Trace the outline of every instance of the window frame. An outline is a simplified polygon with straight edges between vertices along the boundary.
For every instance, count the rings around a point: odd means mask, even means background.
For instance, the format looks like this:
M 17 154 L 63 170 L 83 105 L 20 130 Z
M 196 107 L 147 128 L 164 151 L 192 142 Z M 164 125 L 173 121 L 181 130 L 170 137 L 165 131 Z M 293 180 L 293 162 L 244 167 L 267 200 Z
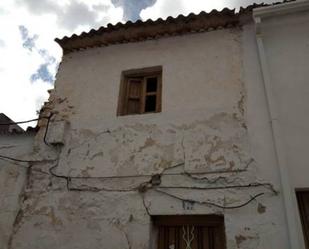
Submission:
M 155 66 L 151 67 L 136 69 L 127 70 L 122 72 L 121 77 L 120 87 L 119 94 L 117 112 L 117 116 L 137 115 L 141 114 L 156 113 L 161 112 L 162 108 L 162 66 Z M 139 113 L 129 113 L 128 109 L 129 95 L 129 81 L 135 78 L 140 78 L 142 81 L 141 91 L 142 91 L 140 99 L 140 109 Z M 152 92 L 151 94 L 156 96 L 156 106 L 155 111 L 149 112 L 142 111 L 145 109 L 147 92 L 146 91 L 146 78 L 157 77 L 157 88 L 156 92 Z

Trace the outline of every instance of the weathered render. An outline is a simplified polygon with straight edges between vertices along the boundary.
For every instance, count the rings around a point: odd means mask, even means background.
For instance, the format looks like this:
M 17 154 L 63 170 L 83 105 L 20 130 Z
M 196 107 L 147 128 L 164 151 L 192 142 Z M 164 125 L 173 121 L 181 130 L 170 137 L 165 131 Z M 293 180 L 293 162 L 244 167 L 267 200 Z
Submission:
M 20 208 L 7 248 L 13 249 L 66 248 L 90 248 L 137 249 L 156 248 L 157 232 L 151 220 L 154 215 L 186 215 L 209 214 L 223 215 L 225 224 L 226 249 L 287 249 L 291 247 L 289 231 L 287 227 L 286 212 L 276 153 L 276 145 L 270 120 L 268 102 L 256 39 L 256 27 L 251 16 L 246 15 L 238 24 L 209 32 L 190 33 L 137 42 L 94 47 L 65 53 L 58 72 L 55 89 L 50 92 L 50 99 L 41 111 L 40 130 L 35 139 L 34 151 L 37 161 L 31 165 Z M 138 115 L 116 116 L 121 75 L 122 71 L 162 65 L 162 111 L 158 113 Z M 308 51 L 308 47 L 301 40 L 302 48 Z M 300 187 L 308 187 L 304 179 Z M 301 94 L 300 90 L 294 95 Z
M 27 177 L 27 171 L 28 163 L 15 162 L 7 159 L 1 158 L 0 163 L 0 239 L 0 249 L 6 249 L 11 237 L 12 231 L 15 224 L 16 218 L 19 214 L 21 201 L 23 197 L 23 192 Z M 35 133 L 29 132 L 18 133 L 2 132 L 0 135 L 0 154 L 15 158 L 27 159 L 32 152 Z

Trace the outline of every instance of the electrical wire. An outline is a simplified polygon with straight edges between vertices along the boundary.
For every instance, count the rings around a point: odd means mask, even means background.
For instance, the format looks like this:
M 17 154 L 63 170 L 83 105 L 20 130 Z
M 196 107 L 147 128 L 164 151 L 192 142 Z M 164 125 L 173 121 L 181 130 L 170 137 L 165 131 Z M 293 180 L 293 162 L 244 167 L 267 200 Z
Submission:
M 152 177 L 155 175 L 153 174 L 145 174 L 131 175 L 109 176 L 97 176 L 99 177 L 92 176 L 86 177 L 88 176 L 67 176 L 55 174 L 52 170 L 58 166 L 58 164 L 53 165 L 49 170 L 51 174 L 52 175 L 56 177 L 66 178 L 79 179 L 111 179 L 132 178 L 139 178 Z M 184 163 L 180 163 L 175 165 L 174 165 L 164 169 L 161 173 L 157 173 L 156 175 L 172 176 L 181 176 L 202 175 L 206 174 L 225 173 L 232 173 L 239 172 L 239 170 L 230 171 L 210 172 L 202 172 L 190 173 L 190 174 L 186 172 L 174 173 L 164 173 L 164 171 L 184 165 Z M 40 161 L 34 160 L 26 160 L 18 159 L 11 157 L 0 155 L 0 158 L 6 159 L 19 162 L 31 163 L 35 162 L 39 162 Z M 224 179 L 221 176 L 213 180 L 209 180 L 206 178 L 199 178 L 199 180 L 207 180 L 211 183 L 215 183 L 220 179 Z M 53 160 L 51 161 L 55 161 L 57 160 Z
M 252 202 L 252 201 L 265 194 L 266 193 L 261 193 L 257 194 L 249 199 L 249 200 L 241 204 L 233 206 L 223 206 L 212 202 L 206 201 L 198 201 L 190 199 L 185 199 L 169 193 L 164 191 L 162 191 L 156 188 L 157 189 L 153 189 L 156 191 L 166 195 L 172 198 L 177 199 L 183 201 L 184 201 L 201 204 L 202 205 L 208 205 L 213 206 L 224 209 L 237 209 L 245 206 Z
M 148 183 L 148 181 L 142 183 L 137 186 L 130 188 L 120 188 L 116 189 L 112 188 L 99 187 L 101 188 L 93 187 L 87 187 L 79 188 L 71 187 L 71 179 L 69 179 L 68 189 L 69 191 L 86 192 L 98 192 L 102 191 L 109 192 L 135 192 L 139 190 L 140 186 L 146 183 Z
M 150 214 L 148 208 L 145 203 L 144 197 L 144 193 L 149 189 L 153 189 L 157 192 L 164 194 L 172 198 L 177 199 L 182 201 L 186 201 L 203 205 L 208 205 L 213 206 L 224 209 L 235 209 L 243 207 L 247 205 L 260 196 L 264 195 L 264 193 L 260 193 L 252 197 L 247 201 L 241 204 L 232 206 L 223 206 L 212 202 L 206 201 L 199 201 L 188 199 L 184 199 L 160 189 L 185 189 L 206 190 L 217 189 L 240 188 L 245 188 L 263 186 L 267 186 L 271 188 L 275 193 L 275 191 L 271 185 L 272 184 L 258 183 L 243 185 L 217 186 L 219 187 L 201 187 L 169 186 L 164 186 L 153 188 L 153 186 L 147 187 L 141 192 L 141 190 L 143 183 L 136 187 L 129 189 L 116 189 L 100 188 L 92 187 L 84 189 L 78 188 L 72 188 L 70 185 L 72 179 L 88 179 L 92 178 L 101 179 L 117 179 L 126 178 L 149 177 L 153 177 L 153 174 L 139 175 L 114 176 L 98 177 L 73 177 L 56 174 L 53 170 L 57 167 L 59 162 L 59 158 L 58 157 L 56 164 L 49 168 L 49 172 L 52 176 L 60 178 L 65 179 L 67 183 L 67 187 L 68 191 L 87 191 L 96 192 L 100 191 L 119 192 L 124 192 L 137 191 L 142 193 L 142 198 L 143 204 L 146 210 L 148 215 Z M 184 165 L 184 163 L 180 163 L 169 167 L 165 169 L 159 174 L 154 174 L 159 176 L 166 175 L 182 175 L 190 177 L 197 180 L 206 180 L 210 183 L 216 183 L 221 179 L 227 180 L 223 177 L 219 177 L 213 180 L 208 179 L 207 177 L 199 178 L 193 177 L 193 175 L 201 174 L 204 175 L 208 173 L 190 173 L 186 172 L 176 173 L 164 173 L 166 170 L 178 167 Z M 47 117 L 41 117 L 25 121 L 5 123 L 0 123 L 0 125 L 10 125 L 26 123 L 40 120 L 41 119 L 48 119 L 43 139 L 43 140 L 46 145 L 50 146 L 46 140 L 49 124 L 53 115 L 52 113 Z M 8 160 L 25 163 L 33 163 L 39 161 L 31 160 L 24 160 L 2 155 L 0 155 L 0 159 Z M 41 173 L 50 174 L 38 170 L 32 169 Z M 23 166 L 30 170 L 32 165 L 28 166 Z M 222 173 L 233 173 L 230 171 L 226 172 L 219 172 Z M 235 172 L 240 172 L 244 170 L 235 170 Z M 220 173 L 218 172 L 211 172 L 214 173 Z M 143 182 L 148 184 L 148 182 Z
M 43 117 L 26 121 L 24 121 L 13 123 L 6 123 L 9 124 L 18 124 L 30 122 L 45 118 L 49 119 L 48 120 L 45 131 L 43 140 L 45 144 L 49 146 L 49 145 L 46 140 L 48 130 L 50 121 L 51 117 L 52 119 L 53 114 L 51 113 L 49 117 Z M 29 163 L 38 162 L 35 160 L 24 160 L 11 157 L 3 155 L 0 155 L 0 158 L 18 162 L 22 162 Z M 0 123 L 0 125 L 5 125 L 2 123 Z
M 0 126 L 5 125 L 15 125 L 20 124 L 27 123 L 40 120 L 41 119 L 48 119 L 48 117 L 40 117 L 38 118 L 32 119 L 24 121 L 12 122 L 4 123 L 0 123 Z
M 114 179 L 133 178 L 138 178 L 153 177 L 154 175 L 171 176 L 188 176 L 188 173 L 184 172 L 176 173 L 166 173 L 160 172 L 162 173 L 152 174 L 145 174 L 129 175 L 109 176 L 67 176 L 73 179 L 103 179 L 101 180 L 108 179 Z M 215 174 L 215 172 L 208 172 L 204 173 L 200 172 L 195 172 L 197 173 L 190 173 L 190 175 L 198 175 L 211 174 Z M 233 170 L 235 171 L 223 171 L 218 173 L 236 173 L 240 172 L 237 170 Z M 215 183 L 219 180 L 215 179 L 211 182 L 211 180 L 208 181 L 211 183 Z M 198 180 L 208 180 L 207 178 L 201 178 Z M 60 175 L 57 176 L 62 177 L 66 177 L 62 175 Z M 168 169 L 170 168 L 166 168 L 166 170 Z M 54 168 L 58 166 L 53 167 Z M 222 178 L 221 176 L 220 179 Z
M 34 160 L 27 160 L 17 159 L 12 157 L 1 155 L 0 154 L 0 159 L 5 159 L 18 162 L 30 163 L 37 162 Z
M 279 193 L 274 189 L 272 185 L 268 183 L 251 183 L 244 185 L 230 185 L 211 187 L 199 187 L 195 186 L 191 187 L 181 186 L 160 186 L 159 189 L 183 189 L 206 190 L 216 190 L 221 189 L 240 188 L 244 188 L 257 187 L 261 186 L 269 188 L 275 195 Z M 99 179 L 103 180 L 114 179 L 140 178 L 153 177 L 154 174 L 144 174 L 134 175 L 112 176 L 93 177 L 75 176 L 68 176 L 56 174 L 53 170 L 58 166 L 58 158 L 56 164 L 49 168 L 49 172 L 52 176 L 68 180 L 75 179 Z M 0 155 L 0 159 L 2 158 L 14 161 L 28 163 L 39 162 L 41 161 L 29 160 L 22 160 Z M 179 175 L 187 176 L 187 173 L 164 173 L 164 171 L 160 173 L 155 175 L 164 176 L 170 176 L 168 175 L 177 176 L 181 176 Z M 206 178 L 200 180 L 207 180 L 208 183 L 213 184 L 217 183 L 218 179 L 225 179 L 220 176 L 213 180 L 210 180 Z M 183 165 L 182 163 L 171 166 L 165 169 L 166 170 L 177 167 Z M 229 181 L 228 184 L 235 182 L 233 181 Z M 106 189 L 107 191 L 110 190 L 112 189 Z M 51 161 L 56 161 L 55 159 Z
M 0 158 L 5 159 L 11 160 L 13 161 L 29 163 L 37 162 L 38 161 L 32 160 L 24 160 L 18 159 L 11 157 L 3 155 L 0 155 Z M 47 125 L 45 131 L 44 137 L 43 139 L 45 144 L 48 145 L 49 145 L 46 140 L 47 133 L 49 125 L 50 120 L 53 115 L 52 113 L 48 116 L 50 117 L 42 117 L 35 120 L 38 120 L 43 118 L 47 118 L 48 120 Z M 30 122 L 34 121 L 34 119 L 32 120 L 17 122 L 15 124 L 19 123 L 23 123 Z M 0 125 L 4 125 L 2 124 L 4 123 L 0 124 Z
M 182 186 L 161 186 L 157 188 L 162 189 L 183 189 L 202 190 L 213 190 L 228 189 L 235 188 L 233 189 L 242 188 L 247 188 L 262 187 L 266 187 L 271 189 L 272 191 L 273 192 L 277 194 L 272 188 L 272 186 L 268 183 L 249 183 L 251 184 L 241 185 L 231 185 L 212 187 L 200 187 L 194 186 L 190 187 Z
M 46 140 L 48 130 L 50 121 L 53 115 L 53 113 L 51 113 L 47 119 L 48 119 L 44 135 L 43 139 L 44 143 L 48 146 L 50 146 Z
M 57 163 L 49 169 L 50 174 L 56 177 L 62 178 L 85 179 L 112 179 L 131 178 L 147 177 L 151 177 L 154 175 L 152 174 L 146 174 L 132 175 L 114 176 L 108 176 L 94 177 L 76 176 L 69 176 L 59 175 L 53 172 L 53 171 L 58 165 L 58 163 Z M 31 163 L 36 162 L 38 161 L 32 160 L 27 160 L 17 159 L 15 158 L 2 155 L 0 155 L 0 160 L 1 158 L 19 162 Z M 181 165 L 179 164 L 176 165 L 171 167 L 172 168 L 176 167 Z M 170 174 L 173 175 L 181 175 L 179 174 Z M 167 175 L 166 173 L 165 175 Z
M 222 206 L 222 205 L 207 201 L 198 201 L 190 199 L 184 199 L 160 189 L 183 189 L 206 190 L 217 189 L 240 188 L 245 188 L 263 186 L 270 186 L 274 192 L 273 188 L 270 184 L 260 183 L 253 183 L 255 184 L 241 185 L 226 186 L 212 187 L 201 187 L 169 186 L 163 186 L 154 188 L 155 191 L 166 195 L 172 198 L 184 201 L 201 204 L 202 205 L 208 205 L 213 206 L 224 209 L 235 209 L 243 207 L 247 205 L 260 196 L 266 193 L 260 193 L 252 197 L 247 201 L 241 204 L 233 206 Z M 71 187 L 70 183 L 72 179 L 86 178 L 84 177 L 70 177 L 62 175 L 59 175 L 53 172 L 53 169 L 57 167 L 59 162 L 59 158 L 55 165 L 49 168 L 50 175 L 60 178 L 65 179 L 67 183 L 67 191 L 84 191 L 97 192 L 101 191 L 116 192 L 129 192 L 136 191 L 140 192 L 140 187 L 143 183 L 140 186 L 129 189 L 118 189 L 100 188 L 92 187 L 84 189 Z M 0 158 L 20 162 L 24 162 L 29 163 L 38 162 L 31 160 L 23 160 L 1 155 L 0 154 Z M 121 178 L 134 177 L 133 176 L 123 176 L 103 177 L 106 178 Z M 145 207 L 147 214 L 149 214 L 149 210 L 145 203 L 144 197 L 142 197 L 144 207 Z M 42 173 L 49 174 L 48 173 L 33 169 L 32 170 Z M 145 193 L 149 189 L 153 189 L 153 186 L 146 188 Z M 175 165 L 170 167 L 172 168 L 176 167 L 180 165 Z M 24 168 L 30 169 L 31 166 Z M 150 177 L 154 175 L 146 175 Z M 144 195 L 144 191 L 140 194 Z M 142 175 L 135 175 L 139 177 Z M 142 177 L 146 177 L 143 174 Z M 150 182 L 144 182 L 145 184 Z
M 0 159 L 5 160 L 9 160 L 21 163 L 28 163 L 41 162 L 43 161 L 35 160 L 22 160 L 6 156 L 0 155 Z M 16 164 L 20 167 L 24 168 L 28 170 L 31 169 L 33 171 L 48 175 L 51 175 L 46 172 L 36 169 L 32 169 L 32 165 L 28 166 L 19 164 Z M 44 161 L 46 161 L 45 159 Z M 52 161 L 54 161 L 53 159 Z

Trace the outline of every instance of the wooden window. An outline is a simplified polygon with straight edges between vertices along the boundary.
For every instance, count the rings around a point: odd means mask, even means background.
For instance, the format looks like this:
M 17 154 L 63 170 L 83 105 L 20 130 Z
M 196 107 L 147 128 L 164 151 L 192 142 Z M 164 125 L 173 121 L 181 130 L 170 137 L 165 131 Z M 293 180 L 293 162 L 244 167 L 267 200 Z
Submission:
M 153 113 L 161 111 L 161 102 L 162 80 L 162 67 L 158 66 L 149 68 L 137 69 L 125 71 L 122 74 L 122 78 L 121 82 L 120 91 L 117 114 L 120 115 L 141 114 L 146 113 Z
M 191 215 L 185 216 L 175 215 L 173 216 L 154 216 L 153 219 L 154 224 L 158 229 L 158 235 L 157 248 L 160 249 L 225 249 L 225 243 L 224 220 L 223 216 L 209 215 Z
M 296 193 L 298 204 L 303 230 L 304 237 L 306 246 L 306 249 L 309 249 L 309 191 L 297 191 Z

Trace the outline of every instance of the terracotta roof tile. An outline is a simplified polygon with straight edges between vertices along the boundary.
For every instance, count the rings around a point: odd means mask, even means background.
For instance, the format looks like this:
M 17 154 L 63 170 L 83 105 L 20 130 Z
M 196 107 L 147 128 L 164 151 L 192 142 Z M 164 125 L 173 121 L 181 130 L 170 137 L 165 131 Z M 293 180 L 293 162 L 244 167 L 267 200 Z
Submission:
M 164 20 L 160 18 L 154 21 L 150 19 L 144 21 L 138 20 L 134 22 L 129 21 L 125 23 L 109 24 L 105 27 L 100 27 L 98 30 L 92 29 L 88 32 L 83 32 L 79 35 L 74 34 L 70 37 L 65 36 L 61 39 L 56 38 L 55 41 L 62 47 L 64 54 L 77 50 L 99 46 L 106 46 L 114 44 L 134 42 L 152 39 L 157 39 L 161 37 L 180 35 L 187 33 L 212 31 L 213 30 L 223 28 L 227 28 L 239 25 L 241 17 L 247 15 L 251 15 L 253 9 L 270 5 L 262 3 L 260 4 L 253 4 L 245 8 L 240 8 L 239 12 L 235 12 L 235 9 L 231 9 L 225 8 L 220 11 L 214 10 L 208 13 L 203 11 L 198 14 L 190 13 L 189 15 L 185 16 L 181 14 L 174 18 L 170 16 Z M 287 0 L 286 2 L 296 1 L 294 0 Z M 271 4 L 282 4 L 282 2 Z

